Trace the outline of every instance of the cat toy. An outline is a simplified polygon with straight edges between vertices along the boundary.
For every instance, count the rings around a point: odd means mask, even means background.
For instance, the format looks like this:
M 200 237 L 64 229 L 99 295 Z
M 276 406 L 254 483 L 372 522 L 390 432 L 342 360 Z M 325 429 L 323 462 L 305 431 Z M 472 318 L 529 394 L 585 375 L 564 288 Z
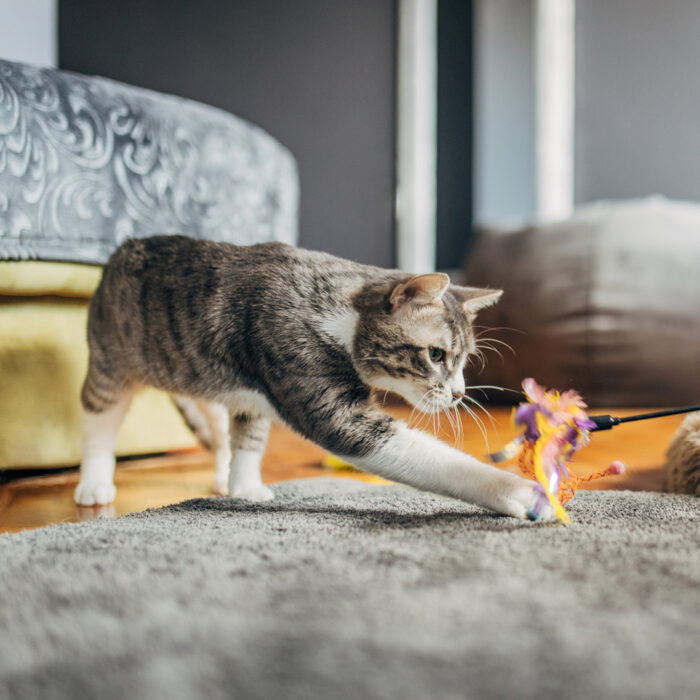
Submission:
M 615 461 L 606 469 L 581 477 L 566 466 L 576 453 L 590 443 L 590 433 L 599 430 L 606 430 L 623 423 L 700 410 L 700 406 L 666 410 L 621 418 L 609 415 L 589 416 L 586 411 L 587 406 L 579 394 L 572 390 L 561 393 L 554 390 L 547 391 L 532 378 L 523 380 L 522 385 L 526 400 L 516 407 L 513 414 L 514 426 L 524 429 L 522 433 L 498 452 L 488 456 L 496 464 L 518 456 L 518 465 L 523 474 L 537 482 L 535 500 L 527 515 L 534 520 L 539 519 L 546 504 L 550 504 L 559 520 L 567 524 L 571 521 L 563 505 L 573 497 L 581 482 L 623 473 L 625 468 L 621 462 Z

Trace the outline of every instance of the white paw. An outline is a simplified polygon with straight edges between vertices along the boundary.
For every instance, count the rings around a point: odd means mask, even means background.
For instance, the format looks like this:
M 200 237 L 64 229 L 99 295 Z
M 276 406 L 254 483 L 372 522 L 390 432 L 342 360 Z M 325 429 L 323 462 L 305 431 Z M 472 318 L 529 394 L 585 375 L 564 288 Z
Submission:
M 554 510 L 548 500 L 541 505 L 538 512 L 535 512 L 534 507 L 535 503 L 540 502 L 540 497 L 539 492 L 535 492 L 533 488 L 533 498 L 528 509 L 527 515 L 528 519 L 535 521 L 553 521 L 558 519 Z
M 212 484 L 212 489 L 215 494 L 224 496 L 228 495 L 229 492 L 228 477 L 218 478 L 220 477 L 216 476 Z
M 498 489 L 494 499 L 494 509 L 501 513 L 522 519 L 534 519 L 546 521 L 556 519 L 555 513 L 548 502 L 544 504 L 537 518 L 532 517 L 532 509 L 537 499 L 536 485 L 534 482 L 509 473 L 504 473 L 503 488 Z
M 74 499 L 77 504 L 82 506 L 105 505 L 112 503 L 116 495 L 116 489 L 114 484 L 107 482 L 81 481 L 76 488 L 74 494 Z
M 268 501 L 274 499 L 274 494 L 271 489 L 262 484 L 242 484 L 240 485 L 234 485 L 231 491 L 231 496 L 235 498 L 240 498 L 246 500 L 260 502 Z

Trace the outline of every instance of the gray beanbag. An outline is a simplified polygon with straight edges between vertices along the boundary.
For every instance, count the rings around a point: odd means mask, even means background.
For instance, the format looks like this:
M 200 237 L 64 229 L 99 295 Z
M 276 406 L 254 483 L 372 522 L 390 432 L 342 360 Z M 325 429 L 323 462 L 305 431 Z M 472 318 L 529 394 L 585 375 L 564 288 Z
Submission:
M 509 231 L 482 231 L 468 262 L 468 283 L 502 288 L 506 291 L 499 304 L 480 315 L 479 324 L 509 330 L 488 331 L 484 334 L 509 343 L 515 349 L 515 357 L 505 352 L 503 361 L 493 355 L 480 377 L 469 377 L 471 384 L 495 384 L 517 390 L 523 377 L 532 376 L 550 387 L 577 389 L 592 406 L 675 406 L 700 403 L 700 205 L 654 197 L 642 200 L 603 202 L 583 207 L 565 221 Z

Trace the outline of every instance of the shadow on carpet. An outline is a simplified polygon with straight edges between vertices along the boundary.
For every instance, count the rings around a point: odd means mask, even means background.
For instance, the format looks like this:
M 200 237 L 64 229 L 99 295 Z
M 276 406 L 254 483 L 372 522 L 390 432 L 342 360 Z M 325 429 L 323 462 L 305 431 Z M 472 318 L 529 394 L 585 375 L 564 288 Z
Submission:
M 123 518 L 64 525 L 0 537 L 0 697 L 5 698 L 316 698 L 697 698 L 700 637 L 700 500 L 691 496 L 605 491 L 579 493 L 570 506 L 573 525 L 535 524 L 489 514 L 468 505 L 397 486 L 376 486 L 343 479 L 309 479 L 275 485 L 276 501 L 258 506 L 226 498 L 200 499 Z

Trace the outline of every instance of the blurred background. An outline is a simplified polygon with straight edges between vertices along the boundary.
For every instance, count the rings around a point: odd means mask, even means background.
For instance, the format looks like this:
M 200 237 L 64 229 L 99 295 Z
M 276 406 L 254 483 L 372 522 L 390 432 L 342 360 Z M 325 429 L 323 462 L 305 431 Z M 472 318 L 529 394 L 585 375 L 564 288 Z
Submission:
M 700 133 L 695 123 L 700 105 L 700 85 L 696 68 L 700 59 L 700 4 L 692 0 L 465 0 L 297 0 L 200 0 L 120 0 L 0 0 L 0 57 L 99 75 L 217 105 L 263 127 L 290 149 L 298 160 L 301 179 L 300 244 L 388 267 L 397 263 L 397 145 L 401 25 L 406 6 L 417 5 L 418 21 L 435 13 L 433 36 L 413 51 L 433 51 L 435 76 L 427 91 L 434 90 L 435 232 L 431 234 L 437 268 L 460 268 L 476 224 L 503 224 L 565 214 L 574 206 L 603 198 L 635 197 L 656 194 L 696 200 L 700 181 Z
M 695 0 L 313 0 L 120 0 L 0 0 L 0 58 L 101 76 L 217 106 L 267 131 L 294 154 L 300 175 L 299 244 L 364 262 L 416 271 L 445 270 L 478 285 L 504 288 L 503 302 L 482 318 L 485 325 L 510 328 L 500 340 L 514 346 L 516 356 L 505 363 L 491 362 L 483 379 L 514 389 L 522 376 L 533 375 L 552 386 L 577 386 L 595 403 L 611 405 L 661 405 L 695 401 L 700 396 L 699 347 L 700 268 L 700 131 L 695 124 L 700 113 L 700 4 Z

